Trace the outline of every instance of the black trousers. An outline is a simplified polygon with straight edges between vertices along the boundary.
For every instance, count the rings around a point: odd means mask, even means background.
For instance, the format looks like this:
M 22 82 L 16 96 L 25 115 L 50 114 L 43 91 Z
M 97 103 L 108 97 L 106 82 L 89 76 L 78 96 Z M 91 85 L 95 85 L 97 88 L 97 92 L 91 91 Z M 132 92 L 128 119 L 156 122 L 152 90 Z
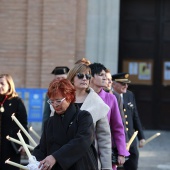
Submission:
M 130 154 L 129 159 L 125 162 L 123 166 L 124 166 L 124 170 L 137 170 L 138 169 L 138 165 L 139 153 L 137 146 L 134 146 L 130 147 L 130 151 L 129 149 Z

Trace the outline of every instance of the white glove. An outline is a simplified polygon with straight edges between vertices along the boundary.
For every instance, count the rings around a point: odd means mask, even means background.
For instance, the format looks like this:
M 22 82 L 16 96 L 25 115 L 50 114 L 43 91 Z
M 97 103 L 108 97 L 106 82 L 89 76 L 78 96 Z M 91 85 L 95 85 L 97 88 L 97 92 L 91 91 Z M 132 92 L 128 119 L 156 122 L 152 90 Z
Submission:
M 36 160 L 35 156 L 31 156 L 29 159 L 29 164 L 27 166 L 28 169 L 31 170 L 41 170 L 41 166 L 39 169 L 38 167 L 40 163 Z

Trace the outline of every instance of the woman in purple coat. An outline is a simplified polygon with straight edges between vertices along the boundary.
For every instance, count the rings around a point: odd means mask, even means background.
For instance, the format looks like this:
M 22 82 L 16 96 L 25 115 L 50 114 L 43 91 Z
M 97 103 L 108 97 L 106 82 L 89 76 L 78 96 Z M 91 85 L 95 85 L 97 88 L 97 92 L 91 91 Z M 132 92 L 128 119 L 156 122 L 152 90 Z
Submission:
M 118 106 L 117 101 L 114 95 L 106 92 L 103 89 L 104 86 L 106 86 L 106 71 L 105 73 L 106 68 L 101 64 L 99 63 L 95 63 L 90 65 L 92 77 L 91 80 L 90 85 L 94 90 L 103 100 L 110 108 L 110 109 L 107 116 L 108 116 L 108 118 L 111 130 L 112 138 L 112 147 L 116 146 L 118 151 L 118 165 L 123 165 L 125 161 L 125 156 L 129 156 L 129 152 L 126 149 L 126 144 L 125 137 L 124 128 L 120 114 L 120 112 Z M 116 169 L 116 165 L 113 165 L 113 169 Z

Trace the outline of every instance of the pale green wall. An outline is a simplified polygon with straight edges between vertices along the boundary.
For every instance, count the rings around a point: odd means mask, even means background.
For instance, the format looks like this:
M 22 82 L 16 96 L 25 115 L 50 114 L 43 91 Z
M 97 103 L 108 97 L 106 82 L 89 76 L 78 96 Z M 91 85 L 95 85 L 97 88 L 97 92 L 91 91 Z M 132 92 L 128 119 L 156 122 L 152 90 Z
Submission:
M 115 73 L 117 72 L 118 64 L 118 45 L 119 23 L 119 0 L 88 0 L 87 21 L 87 27 L 86 48 L 86 57 L 92 62 L 98 62 L 102 63 L 108 68 L 111 70 L 111 73 Z

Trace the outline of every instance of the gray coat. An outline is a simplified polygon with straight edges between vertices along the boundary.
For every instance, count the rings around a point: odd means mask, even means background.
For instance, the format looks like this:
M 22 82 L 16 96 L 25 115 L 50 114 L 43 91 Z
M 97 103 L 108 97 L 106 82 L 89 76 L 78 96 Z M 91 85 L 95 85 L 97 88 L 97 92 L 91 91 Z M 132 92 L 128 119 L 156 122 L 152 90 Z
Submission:
M 107 114 L 109 111 L 109 106 L 105 104 L 98 94 L 91 88 L 90 87 L 90 92 L 86 98 L 81 108 L 79 109 L 84 110 L 86 110 L 91 113 L 92 116 L 95 129 L 96 139 L 95 138 L 96 149 L 98 150 L 98 154 L 100 162 L 99 163 L 99 168 L 101 165 L 101 169 L 112 169 L 111 155 L 112 151 L 111 149 L 112 147 L 110 127 L 107 116 Z M 99 153 L 100 150 L 100 155 Z

